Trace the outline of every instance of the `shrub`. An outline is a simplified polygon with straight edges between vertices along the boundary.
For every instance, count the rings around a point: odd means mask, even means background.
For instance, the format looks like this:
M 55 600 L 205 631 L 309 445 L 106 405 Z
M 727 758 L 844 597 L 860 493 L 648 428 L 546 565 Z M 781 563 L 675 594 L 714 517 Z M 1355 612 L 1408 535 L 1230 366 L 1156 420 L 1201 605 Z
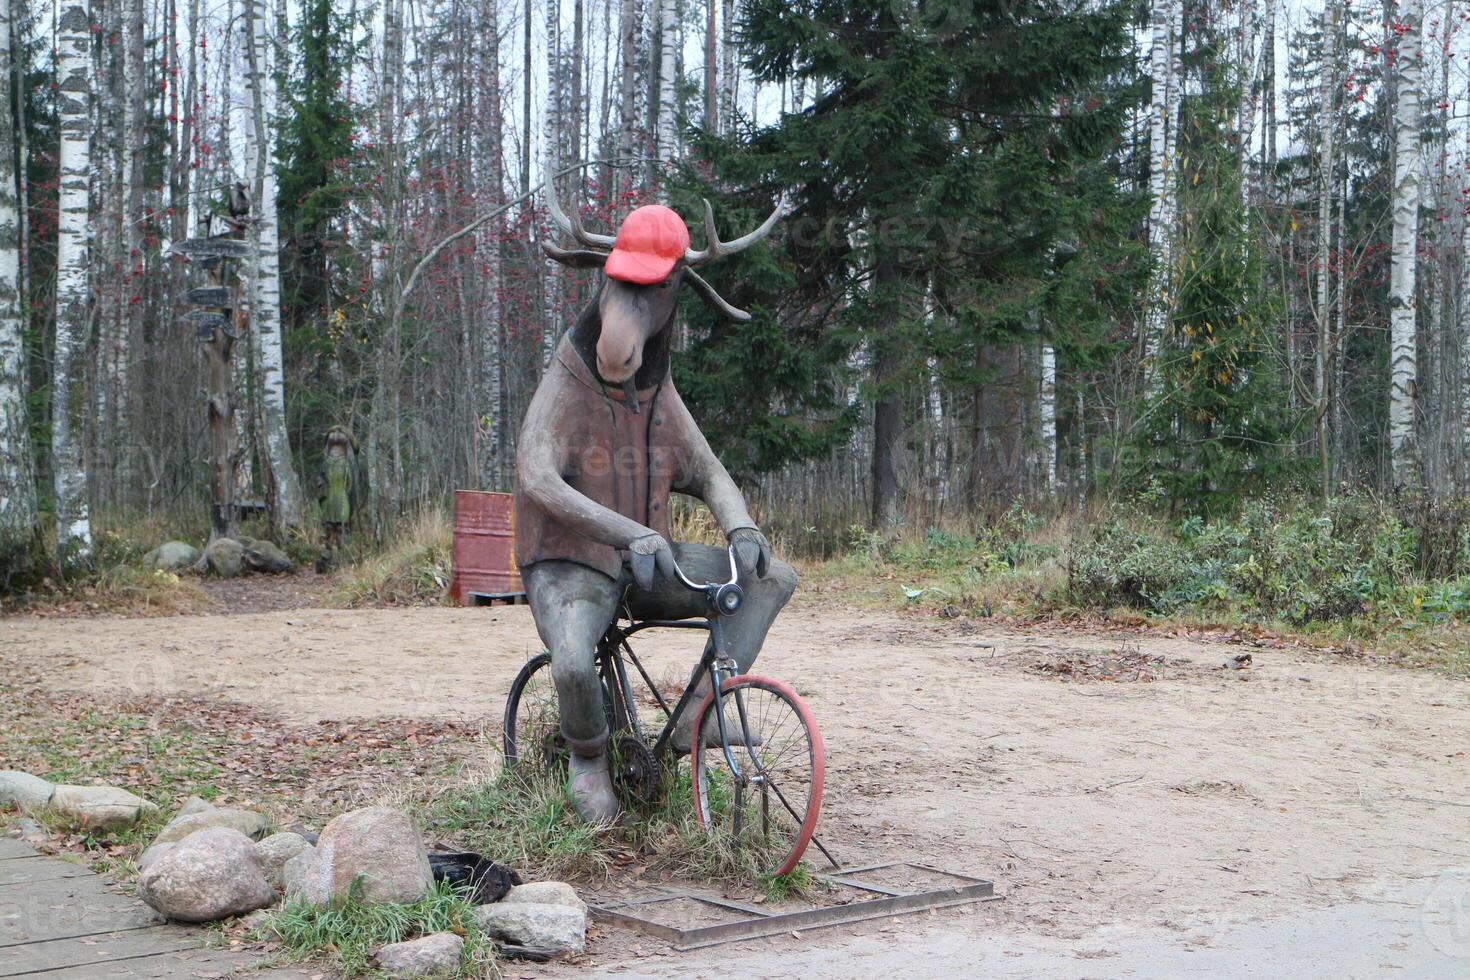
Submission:
M 1074 543 L 1068 555 L 1067 588 L 1071 601 L 1079 605 L 1106 607 L 1123 606 L 1158 613 L 1167 613 L 1210 597 L 1224 598 L 1218 568 L 1211 564 L 1200 563 L 1179 541 L 1155 530 L 1133 530 L 1120 521 L 1110 521 L 1086 538 Z

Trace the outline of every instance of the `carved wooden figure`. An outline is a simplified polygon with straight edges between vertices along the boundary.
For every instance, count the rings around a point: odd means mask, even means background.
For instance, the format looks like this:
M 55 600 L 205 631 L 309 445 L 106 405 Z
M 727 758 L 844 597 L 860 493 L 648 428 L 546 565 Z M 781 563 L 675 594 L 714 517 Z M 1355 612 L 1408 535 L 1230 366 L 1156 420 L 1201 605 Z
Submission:
M 727 625 L 731 651 L 743 672 L 749 669 L 773 620 L 795 589 L 796 575 L 788 565 L 772 559 L 736 485 L 711 450 L 669 376 L 671 344 L 679 291 L 687 281 L 710 306 L 738 321 L 750 316 L 726 303 L 694 268 L 748 247 L 768 234 L 780 216 L 780 206 L 756 231 L 728 243 L 718 238 L 710 205 L 705 203 L 706 249 L 693 250 L 684 221 L 669 208 L 652 204 L 629 213 L 614 237 L 587 232 L 575 214 L 564 214 L 552 191 L 547 202 L 556 224 L 578 244 L 572 249 L 543 244 L 548 256 L 569 266 L 604 270 L 598 294 L 564 337 L 528 408 L 519 441 L 515 497 L 517 557 L 539 633 L 551 654 L 563 734 L 572 750 L 571 792 L 580 814 L 592 821 L 611 820 L 619 810 L 607 769 L 607 732 L 594 663 L 595 645 L 623 602 L 641 619 L 702 616 L 704 600 L 670 579 L 672 557 L 695 579 L 713 580 L 729 574 L 725 548 L 669 542 L 669 494 L 679 491 L 704 500 L 734 548 L 746 605 Z M 687 751 L 692 733 L 676 734 L 675 746 Z

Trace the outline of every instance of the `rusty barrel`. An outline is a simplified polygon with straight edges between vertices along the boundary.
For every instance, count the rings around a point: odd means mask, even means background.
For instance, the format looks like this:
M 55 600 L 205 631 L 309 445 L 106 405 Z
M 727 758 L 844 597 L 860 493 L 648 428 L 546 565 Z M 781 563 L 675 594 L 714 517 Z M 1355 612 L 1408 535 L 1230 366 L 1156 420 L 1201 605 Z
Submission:
M 459 490 L 455 494 L 452 557 L 451 596 L 457 605 L 477 605 L 496 600 L 521 601 L 524 591 L 514 555 L 514 513 L 511 494 L 505 493 Z

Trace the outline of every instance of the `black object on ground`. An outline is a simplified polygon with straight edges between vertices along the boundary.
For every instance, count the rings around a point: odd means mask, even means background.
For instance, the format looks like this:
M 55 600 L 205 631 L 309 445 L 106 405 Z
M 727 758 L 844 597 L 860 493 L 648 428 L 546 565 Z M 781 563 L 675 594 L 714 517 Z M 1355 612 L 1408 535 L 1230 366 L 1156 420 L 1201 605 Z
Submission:
M 490 860 L 477 853 L 443 851 L 435 849 L 427 853 L 435 881 L 445 881 L 457 885 L 466 885 L 472 888 L 472 899 L 477 904 L 490 904 L 500 901 L 510 890 L 512 886 L 522 884 L 522 879 L 513 869 Z

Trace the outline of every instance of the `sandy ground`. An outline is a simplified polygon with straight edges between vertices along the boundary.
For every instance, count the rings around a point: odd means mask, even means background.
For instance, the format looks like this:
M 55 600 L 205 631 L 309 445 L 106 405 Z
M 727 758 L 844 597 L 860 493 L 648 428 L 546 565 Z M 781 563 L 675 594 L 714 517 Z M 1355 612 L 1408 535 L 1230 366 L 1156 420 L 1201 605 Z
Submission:
M 1085 635 L 1052 628 L 1026 632 L 807 604 L 789 609 L 775 627 L 757 669 L 796 683 L 824 728 L 829 769 L 820 835 L 845 864 L 912 859 L 995 880 L 1004 901 L 969 909 L 676 956 L 654 942 L 606 932 L 593 946 L 592 966 L 638 975 L 749 975 L 929 975 L 984 958 L 991 975 L 1168 975 L 1162 960 L 1128 964 L 1136 949 L 1208 950 L 1247 930 L 1324 914 L 1346 915 L 1342 942 L 1377 934 L 1351 917 L 1376 895 L 1398 895 L 1378 965 L 1415 970 L 1418 954 L 1449 956 L 1455 975 L 1470 976 L 1470 880 L 1453 874 L 1470 860 L 1470 685 L 1422 672 L 1365 666 L 1305 652 L 1176 638 Z M 348 611 L 315 609 L 147 620 L 0 620 L 0 663 L 42 670 L 54 686 L 114 693 L 204 693 L 269 707 L 302 721 L 383 716 L 456 717 L 497 729 L 507 685 L 524 659 L 539 650 L 528 608 Z M 642 642 L 655 674 L 681 672 L 697 652 L 685 634 Z M 863 957 L 891 953 L 898 936 L 941 958 L 865 962 Z M 798 969 L 801 956 L 827 949 L 829 971 Z M 1249 651 L 1254 663 L 1243 670 L 1221 669 L 1222 662 Z M 1077 968 L 1038 967 L 1047 954 Z M 1446 908 L 1459 911 L 1447 924 L 1434 918 Z M 1417 935 L 1398 939 L 1397 919 Z

